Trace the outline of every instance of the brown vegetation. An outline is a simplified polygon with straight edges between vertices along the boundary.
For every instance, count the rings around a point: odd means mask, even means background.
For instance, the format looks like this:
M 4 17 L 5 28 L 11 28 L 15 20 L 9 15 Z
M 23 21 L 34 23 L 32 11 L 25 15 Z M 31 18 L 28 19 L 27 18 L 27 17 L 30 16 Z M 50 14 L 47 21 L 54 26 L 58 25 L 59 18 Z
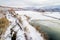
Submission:
M 47 34 L 46 32 L 45 34 L 45 32 L 41 30 L 40 26 L 35 25 L 31 24 L 34 28 L 35 27 L 36 30 L 40 33 L 41 33 L 41 36 L 44 37 L 45 40 L 49 40 L 49 38 Z
M 5 32 L 7 28 L 8 24 L 9 26 L 9 20 L 8 22 L 7 18 L 0 18 L 0 34 Z

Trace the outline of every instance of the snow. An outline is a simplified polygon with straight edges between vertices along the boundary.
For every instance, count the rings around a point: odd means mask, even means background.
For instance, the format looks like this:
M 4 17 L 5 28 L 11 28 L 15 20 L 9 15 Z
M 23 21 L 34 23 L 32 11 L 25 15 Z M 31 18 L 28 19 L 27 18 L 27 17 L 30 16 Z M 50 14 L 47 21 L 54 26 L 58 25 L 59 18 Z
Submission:
M 33 20 L 33 21 L 36 20 L 36 21 L 39 21 L 40 20 L 40 21 L 49 21 L 57 24 L 60 24 L 60 20 L 59 20 L 60 19 L 60 13 L 59 12 L 35 12 L 35 11 L 15 11 L 17 14 L 19 14 L 19 15 L 26 15 L 29 16 L 31 19 L 30 19 L 31 22 Z M 48 17 L 48 16 L 51 16 L 51 17 Z M 55 17 L 55 18 L 52 18 L 52 17 Z M 45 15 L 47 15 L 46 17 Z M 57 18 L 55 19 L 55 18 Z
M 15 40 L 25 40 L 24 33 L 28 34 L 27 35 L 29 40 L 44 40 L 44 38 L 40 35 L 42 34 L 37 31 L 36 30 L 33 26 L 30 25 L 26 19 L 26 17 L 22 15 L 26 15 L 30 17 L 31 18 L 30 21 L 32 20 L 58 20 L 50 17 L 44 16 L 45 15 L 52 16 L 58 18 L 60 18 L 59 14 L 60 16 L 59 12 L 57 15 L 56 12 L 52 13 L 52 14 L 49 12 L 47 12 L 47 14 L 42 15 L 40 11 L 40 14 L 39 12 L 27 11 L 14 11 L 18 14 L 21 15 L 21 19 L 23 24 L 21 25 L 23 29 L 24 28 L 26 27 L 28 29 L 27 32 L 25 30 L 21 30 L 17 24 L 16 22 L 18 21 L 16 17 L 15 19 L 11 14 L 10 15 L 8 11 L 6 15 L 8 20 L 11 21 L 11 22 L 8 28 L 7 29 L 7 30 L 4 36 L 5 38 L 5 40 L 11 40 L 10 29 L 14 26 L 13 30 L 17 32 L 17 39 Z M 53 22 L 52 24 L 51 21 L 47 22 L 40 22 L 40 24 L 48 25 L 49 27 L 52 26 L 50 27 L 54 26 L 55 27 L 59 25 L 56 24 L 55 26 Z M 48 13 L 49 13 L 49 14 L 48 15 Z M 25 31 L 26 32 L 24 32 L 24 31 Z M 32 37 L 32 38 L 31 39 L 31 37 Z
M 52 12 L 54 13 L 49 12 L 41 13 L 43 12 L 38 13 L 40 12 L 28 11 L 15 11 L 17 14 L 22 15 L 26 15 L 30 17 L 31 17 L 32 20 L 38 19 L 43 20 L 58 20 L 50 17 L 43 16 L 46 15 L 55 17 L 60 18 L 59 14 L 60 16 L 59 12 Z M 45 15 L 42 15 L 43 14 Z
M 11 14 L 8 13 L 6 16 L 7 16 L 8 19 L 9 19 L 9 21 L 11 21 L 10 26 L 7 28 L 7 30 L 4 36 L 6 38 L 5 40 L 11 40 L 11 35 L 10 35 L 10 32 L 11 30 L 10 30 L 14 25 L 15 27 L 12 29 L 17 32 L 17 40 L 25 40 L 24 35 L 23 34 L 25 33 L 23 31 L 19 30 L 19 26 L 16 23 L 15 21 L 17 20 L 17 19 L 11 16 Z M 10 15 L 10 16 L 9 15 Z M 15 26 L 16 25 L 16 26 Z
M 17 31 L 17 39 L 15 40 L 26 40 L 24 36 L 24 33 L 26 33 L 28 37 L 29 40 L 44 40 L 44 39 L 41 35 L 41 33 L 40 33 L 33 27 L 28 23 L 28 20 L 27 22 L 24 16 L 21 17 L 23 22 L 23 24 L 22 26 L 21 24 L 22 28 L 26 27 L 30 30 L 28 31 L 27 29 L 28 32 L 25 31 L 25 32 L 19 28 L 19 27 L 16 22 L 19 21 L 17 19 L 12 16 L 12 15 L 7 12 L 6 16 L 9 21 L 11 22 L 8 28 L 7 27 L 7 31 L 6 31 L 4 36 L 5 40 L 11 40 L 12 35 L 10 34 L 11 32 L 10 28 L 11 29 L 13 26 L 14 28 L 13 29 L 16 33 Z M 32 17 L 34 15 L 33 13 Z M 30 15 L 31 17 L 31 14 Z M 32 37 L 32 38 L 31 39 L 31 37 Z
M 51 12 L 53 13 L 48 12 L 44 15 L 46 15 L 58 18 L 60 19 L 60 13 L 58 12 Z
M 29 24 L 26 20 L 25 18 L 24 20 L 24 16 L 22 16 L 23 24 L 24 27 L 28 28 L 27 32 L 28 30 L 29 32 L 28 31 L 28 35 L 29 33 L 32 38 L 32 40 L 44 40 L 42 36 L 41 38 L 41 33 L 38 33 L 38 31 L 36 31 L 36 29 Z

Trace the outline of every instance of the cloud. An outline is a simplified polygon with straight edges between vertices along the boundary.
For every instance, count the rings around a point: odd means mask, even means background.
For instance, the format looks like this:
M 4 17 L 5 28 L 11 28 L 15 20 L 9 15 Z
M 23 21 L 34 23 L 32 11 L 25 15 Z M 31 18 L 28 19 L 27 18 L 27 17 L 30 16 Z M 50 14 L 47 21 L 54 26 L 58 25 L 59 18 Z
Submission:
M 60 0 L 0 0 L 0 5 L 10 6 L 21 7 L 34 6 L 40 6 L 38 7 L 43 6 L 56 5 L 60 5 Z
M 24 2 L 30 3 L 41 4 L 45 3 L 45 2 L 49 0 L 28 0 Z

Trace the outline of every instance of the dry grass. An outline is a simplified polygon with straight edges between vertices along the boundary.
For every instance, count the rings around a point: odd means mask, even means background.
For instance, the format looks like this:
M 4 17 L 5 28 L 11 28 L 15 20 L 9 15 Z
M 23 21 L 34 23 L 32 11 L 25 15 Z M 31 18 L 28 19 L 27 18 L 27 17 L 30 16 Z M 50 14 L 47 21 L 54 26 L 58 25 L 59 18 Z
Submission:
M 49 40 L 49 38 L 47 34 L 48 33 L 46 33 L 43 31 L 41 29 L 39 25 L 35 25 L 31 24 L 34 28 L 35 27 L 36 30 L 40 33 L 41 33 L 41 35 L 45 40 Z
M 0 30 L 1 28 L 0 33 L 2 32 L 3 34 L 6 30 L 8 25 L 9 25 L 9 20 L 8 22 L 7 18 L 0 18 Z

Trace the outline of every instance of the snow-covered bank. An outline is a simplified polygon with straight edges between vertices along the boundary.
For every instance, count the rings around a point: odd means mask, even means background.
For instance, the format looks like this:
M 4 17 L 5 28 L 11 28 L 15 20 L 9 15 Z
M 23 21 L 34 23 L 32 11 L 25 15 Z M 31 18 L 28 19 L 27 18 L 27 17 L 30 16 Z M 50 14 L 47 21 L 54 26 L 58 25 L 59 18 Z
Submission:
M 60 12 L 47 12 L 43 15 L 45 15 L 57 18 L 58 19 L 60 19 Z
M 44 16 L 45 15 L 52 16 L 55 17 L 60 18 L 59 14 L 60 16 L 59 12 L 51 12 L 53 13 L 49 12 L 42 12 L 38 13 L 40 12 L 28 11 L 14 11 L 17 13 L 21 15 L 25 15 L 24 14 L 28 16 L 33 18 L 34 19 L 40 19 L 45 20 L 45 19 L 49 20 L 47 19 L 54 20 L 54 18 L 52 18 Z M 43 13 L 44 15 L 42 15 Z
M 13 40 L 14 38 L 16 38 L 15 40 L 45 40 L 46 38 L 44 38 L 44 36 L 42 35 L 43 33 L 41 33 L 35 29 L 35 27 L 31 26 L 27 20 L 27 19 L 24 19 L 28 17 L 25 17 L 24 15 L 23 16 L 21 15 L 21 16 L 17 15 L 17 16 L 19 16 L 19 17 L 13 17 L 16 16 L 16 15 L 13 15 L 14 13 L 12 14 L 13 11 L 11 12 L 11 11 L 7 11 L 5 14 L 1 14 L 5 16 L 5 18 L 7 18 L 9 20 L 9 26 L 7 27 L 5 34 L 2 33 L 3 34 L 3 37 L 0 38 L 5 40 Z M 21 20 L 21 22 L 19 22 L 19 19 Z M 18 19 L 18 18 L 20 18 Z M 21 28 L 23 28 L 21 29 Z M 21 18 L 20 17 L 21 17 Z M 20 27 L 21 27 L 21 28 Z M 15 36 L 14 36 L 15 35 Z
M 14 11 L 20 15 L 26 15 L 32 18 L 29 20 L 35 20 L 39 21 L 37 20 L 46 21 L 51 21 L 57 23 L 60 23 L 59 21 L 60 21 L 59 19 L 58 21 L 59 18 L 60 20 L 60 16 L 59 17 L 60 13 L 58 12 L 43 12 L 45 13 L 42 12 L 38 13 L 40 12 L 28 11 Z M 53 17 L 55 17 L 58 19 L 52 18 Z M 47 16 L 43 16 L 45 15 L 49 15 Z M 51 17 L 47 17 L 50 16 L 51 16 Z

